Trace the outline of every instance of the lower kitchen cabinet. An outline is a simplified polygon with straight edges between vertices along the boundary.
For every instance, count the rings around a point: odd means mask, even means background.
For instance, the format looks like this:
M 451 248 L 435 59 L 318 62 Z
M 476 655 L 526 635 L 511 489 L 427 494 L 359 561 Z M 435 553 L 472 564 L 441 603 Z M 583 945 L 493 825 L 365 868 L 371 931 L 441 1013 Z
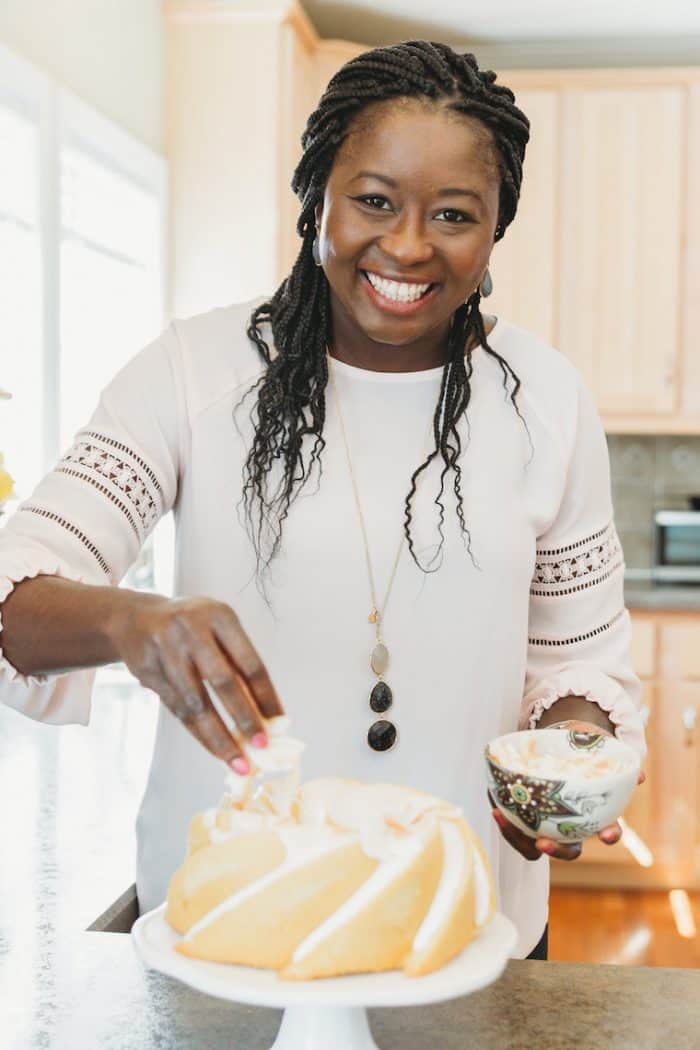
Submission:
M 648 755 L 644 767 L 648 779 L 636 791 L 623 819 L 651 854 L 651 864 L 645 867 L 621 842 L 610 848 L 594 838 L 587 840 L 581 857 L 575 863 L 555 862 L 551 865 L 552 884 L 628 888 L 700 888 L 700 749 L 698 745 L 698 723 L 700 719 L 700 612 L 633 611 L 633 665 L 643 682 L 642 704 L 647 720 Z

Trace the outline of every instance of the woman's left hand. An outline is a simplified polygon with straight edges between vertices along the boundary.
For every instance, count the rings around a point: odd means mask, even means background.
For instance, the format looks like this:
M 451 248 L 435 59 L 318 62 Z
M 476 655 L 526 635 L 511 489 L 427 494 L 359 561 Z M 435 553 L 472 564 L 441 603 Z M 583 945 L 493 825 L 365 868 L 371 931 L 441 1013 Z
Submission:
M 502 835 L 522 856 L 529 860 L 538 860 L 543 853 L 554 858 L 569 861 L 576 860 L 582 853 L 582 843 L 562 843 L 546 837 L 532 838 L 513 825 L 496 806 L 490 791 L 487 792 L 494 819 L 498 825 Z M 622 834 L 621 824 L 616 822 L 598 831 L 597 836 L 605 845 L 613 845 L 618 842 Z M 579 731 L 603 733 L 608 732 L 595 724 L 584 722 L 570 722 L 566 727 Z M 640 770 L 637 785 L 642 784 L 646 778 L 644 771 Z

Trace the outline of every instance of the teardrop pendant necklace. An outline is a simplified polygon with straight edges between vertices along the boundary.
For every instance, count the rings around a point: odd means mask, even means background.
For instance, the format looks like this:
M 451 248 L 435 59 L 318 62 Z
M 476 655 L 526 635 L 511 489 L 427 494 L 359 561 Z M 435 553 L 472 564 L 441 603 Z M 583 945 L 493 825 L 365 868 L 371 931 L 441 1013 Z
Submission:
M 389 710 L 393 703 L 393 692 L 383 677 L 389 666 L 390 656 L 382 632 L 382 625 L 406 538 L 403 532 L 395 556 L 383 603 L 379 604 L 369 545 L 367 530 L 356 478 L 352 463 L 347 434 L 334 372 L 335 366 L 327 346 L 328 368 L 332 388 L 362 535 L 372 604 L 367 621 L 374 626 L 375 642 L 370 655 L 370 667 L 377 680 L 370 693 L 369 704 L 373 712 L 382 714 Z M 387 751 L 393 748 L 397 741 L 397 728 L 391 720 L 382 718 L 374 722 L 368 730 L 367 742 L 374 751 Z

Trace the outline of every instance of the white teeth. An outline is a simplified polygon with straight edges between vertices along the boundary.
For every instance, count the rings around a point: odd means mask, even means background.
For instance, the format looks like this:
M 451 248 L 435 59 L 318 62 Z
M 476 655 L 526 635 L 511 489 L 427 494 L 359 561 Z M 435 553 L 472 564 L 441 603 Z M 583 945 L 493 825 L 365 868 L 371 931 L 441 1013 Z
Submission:
M 401 282 L 397 282 L 379 277 L 374 274 L 366 272 L 369 280 L 373 287 L 385 297 L 395 301 L 404 302 L 414 301 L 420 298 L 425 291 L 430 287 L 430 284 L 420 284 Z

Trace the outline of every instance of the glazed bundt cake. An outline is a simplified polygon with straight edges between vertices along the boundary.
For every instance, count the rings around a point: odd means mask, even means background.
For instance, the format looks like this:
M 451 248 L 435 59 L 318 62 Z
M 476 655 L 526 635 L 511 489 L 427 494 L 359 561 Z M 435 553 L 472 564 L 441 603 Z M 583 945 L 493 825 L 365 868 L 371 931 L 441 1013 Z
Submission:
M 218 807 L 195 816 L 191 822 L 186 860 L 170 881 L 165 919 L 182 937 L 175 950 L 196 959 L 275 969 L 283 979 L 304 979 L 397 969 L 416 976 L 433 971 L 461 952 L 491 918 L 495 905 L 494 885 L 484 850 L 457 808 L 437 798 L 404 787 L 334 778 L 316 779 L 298 787 L 298 745 L 285 735 L 286 718 L 269 723 L 270 749 L 247 754 L 271 770 L 296 756 L 288 775 L 256 787 L 256 778 L 229 777 L 229 790 Z

